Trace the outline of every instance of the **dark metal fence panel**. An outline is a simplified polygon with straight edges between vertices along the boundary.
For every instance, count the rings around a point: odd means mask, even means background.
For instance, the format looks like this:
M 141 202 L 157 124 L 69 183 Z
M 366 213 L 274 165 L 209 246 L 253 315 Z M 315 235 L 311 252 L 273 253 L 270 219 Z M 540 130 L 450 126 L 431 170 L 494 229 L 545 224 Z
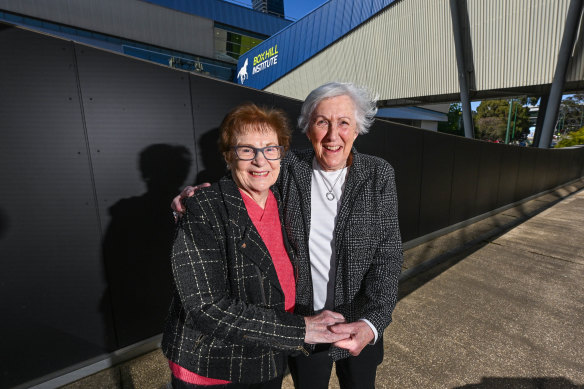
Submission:
M 502 151 L 499 145 L 485 142 L 481 142 L 481 149 L 479 163 L 479 178 L 477 187 L 476 204 L 476 211 L 477 215 L 485 213 L 497 207 L 497 198 L 499 182 L 500 161 Z
M 169 203 L 184 184 L 192 182 L 196 171 L 190 92 L 187 73 L 176 71 L 146 62 L 82 46 L 76 46 L 78 68 L 84 115 L 87 128 L 95 185 L 104 236 L 102 244 L 102 265 L 107 275 L 108 290 L 111 294 L 114 323 L 118 349 L 155 335 L 162 331 L 171 297 L 170 251 L 174 234 L 174 221 L 169 209 Z
M 551 153 L 547 153 L 548 157 L 548 162 L 546 166 L 547 173 L 546 176 L 546 184 L 545 189 L 551 189 L 556 186 L 559 181 L 559 173 L 557 168 L 562 157 L 562 153 L 555 153 L 552 155 Z M 552 151 L 551 149 L 547 151 Z
M 498 189 L 497 200 L 497 206 L 500 207 L 514 202 L 517 200 L 515 197 L 519 164 L 520 160 L 520 155 L 517 151 L 517 148 L 513 146 L 508 146 L 504 147 L 501 147 L 501 152 Z
M 406 241 L 419 237 L 420 201 L 420 196 L 422 172 L 423 135 L 426 131 L 403 125 L 379 120 L 373 126 L 369 134 L 359 136 L 355 143 L 357 150 L 363 153 L 375 155 L 385 159 L 391 164 L 395 171 L 398 199 L 400 229 L 402 240 Z
M 572 179 L 572 177 L 576 177 L 577 161 L 577 153 L 570 152 L 566 157 L 561 168 L 565 174 L 562 178 L 564 182 L 568 181 Z
M 573 150 L 572 155 L 572 159 L 570 162 L 568 167 L 570 171 L 570 177 L 569 175 L 570 180 L 578 178 L 582 176 L 584 172 L 584 150 L 580 149 L 576 149 L 578 150 Z
M 534 193 L 534 179 L 536 172 L 537 150 L 533 148 L 528 148 L 524 147 L 519 150 L 520 156 L 519 166 L 517 178 L 516 192 L 515 199 L 522 199 L 528 197 Z
M 560 168 L 564 173 L 563 180 L 564 182 L 569 181 L 577 177 L 577 161 L 578 163 L 577 157 L 578 153 L 577 150 L 565 150 L 570 152 L 565 154 L 567 154 L 565 159 L 560 167 Z
M 420 207 L 419 232 L 421 236 L 445 227 L 449 226 L 450 208 L 452 189 L 452 184 L 454 157 L 454 142 L 452 142 L 450 137 L 443 136 L 440 134 L 427 131 L 423 135 L 423 144 Z
M 551 189 L 557 186 L 560 182 L 559 177 L 559 173 L 558 169 L 563 153 L 557 153 L 553 152 L 559 150 L 547 150 L 551 152 L 547 153 L 548 157 L 547 172 L 546 181 L 546 185 L 545 189 Z
M 405 130 L 397 126 L 387 134 L 388 141 L 386 143 L 391 151 L 387 159 L 390 161 L 395 170 L 398 200 L 399 217 L 402 240 L 407 241 L 415 238 L 421 235 L 419 222 L 421 209 L 420 205 L 422 193 L 422 160 L 421 156 L 423 152 L 423 131 L 409 128 Z M 375 142 L 374 137 L 370 141 Z
M 534 189 L 536 193 L 546 190 L 549 186 L 549 175 L 550 169 L 549 169 L 551 157 L 550 150 L 546 149 L 542 149 L 537 155 L 536 162 L 536 171 L 537 173 L 534 178 Z
M 476 198 L 479 179 L 479 161 L 481 149 L 481 143 L 464 138 L 458 137 L 453 137 L 452 142 L 454 142 L 454 163 L 452 185 L 452 193 L 450 207 L 450 211 L 449 226 L 471 218 L 477 215 L 476 204 Z
M 0 368 L 0 387 L 10 387 L 34 377 L 50 373 L 103 353 L 110 346 L 114 346 L 105 280 L 100 258 L 101 233 L 97 215 L 87 144 L 80 106 L 73 45 L 68 42 L 25 31 L 0 26 L 0 182 L 0 296 L 0 313 L 0 346 L 2 353 Z
M 566 167 L 570 157 L 570 153 L 562 152 L 557 159 L 555 158 L 553 159 L 557 162 L 554 164 L 554 168 L 555 174 L 554 173 L 555 181 L 555 186 L 562 182 L 566 182 L 563 180 L 567 180 L 567 178 L 569 171 Z M 564 151 L 566 150 L 561 150 Z
M 386 158 L 395 169 L 396 180 L 398 199 L 398 208 L 400 225 L 400 229 L 402 240 L 407 241 L 415 238 L 421 236 L 419 223 L 420 217 L 420 212 L 422 172 L 423 135 L 424 131 L 422 130 L 404 127 L 395 124 L 386 134 L 385 146 L 389 151 Z M 377 140 L 372 133 L 370 141 L 377 144 Z M 383 145 L 381 138 L 378 143 Z

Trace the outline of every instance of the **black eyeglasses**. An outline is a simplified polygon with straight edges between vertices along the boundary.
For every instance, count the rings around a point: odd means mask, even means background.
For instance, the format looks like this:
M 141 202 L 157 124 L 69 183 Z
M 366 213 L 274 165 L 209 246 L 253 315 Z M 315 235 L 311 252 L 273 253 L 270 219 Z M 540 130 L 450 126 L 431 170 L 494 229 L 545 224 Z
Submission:
M 283 153 L 284 147 L 282 146 L 269 146 L 261 148 L 257 148 L 250 146 L 234 146 L 233 148 L 239 160 L 247 161 L 255 159 L 258 152 L 261 152 L 267 160 L 276 160 L 281 159 Z

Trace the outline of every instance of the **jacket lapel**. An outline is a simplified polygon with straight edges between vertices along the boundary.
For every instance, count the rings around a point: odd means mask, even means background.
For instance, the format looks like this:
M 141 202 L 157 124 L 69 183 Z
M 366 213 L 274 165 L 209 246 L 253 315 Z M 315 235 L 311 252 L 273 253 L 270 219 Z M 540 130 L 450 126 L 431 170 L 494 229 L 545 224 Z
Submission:
M 241 253 L 244 258 L 255 264 L 274 286 L 283 293 L 272 259 L 266 246 L 250 218 L 240 193 L 234 181 L 230 178 L 224 178 L 219 182 L 226 207 L 230 222 L 228 228 L 233 234 L 235 241 L 237 251 Z
M 308 242 L 311 220 L 311 191 L 312 169 L 312 161 L 314 157 L 314 152 L 312 149 L 309 151 L 297 154 L 298 159 L 298 163 L 293 164 L 291 171 L 294 177 L 294 181 L 298 186 L 298 193 L 303 193 L 299 200 L 302 210 L 302 215 L 306 215 L 304 220 L 306 235 L 305 237 L 307 246 Z
M 355 196 L 359 193 L 360 186 L 364 183 L 367 178 L 367 173 L 364 168 L 362 159 L 353 147 L 353 161 L 348 173 L 341 201 L 341 205 L 337 217 L 334 234 L 337 252 L 340 253 L 340 245 L 345 227 L 351 211 Z

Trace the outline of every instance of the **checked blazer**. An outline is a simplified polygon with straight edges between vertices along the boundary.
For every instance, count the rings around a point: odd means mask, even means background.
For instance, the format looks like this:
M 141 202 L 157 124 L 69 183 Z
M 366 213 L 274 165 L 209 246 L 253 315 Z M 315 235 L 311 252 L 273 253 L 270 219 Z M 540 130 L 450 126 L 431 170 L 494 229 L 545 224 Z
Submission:
M 376 328 L 380 338 L 391 321 L 392 313 L 397 300 L 398 280 L 403 260 L 402 247 L 397 214 L 397 196 L 393 169 L 384 159 L 359 153 L 353 147 L 353 160 L 348 172 L 334 231 L 336 254 L 336 274 L 334 294 L 334 310 L 344 315 L 349 323 L 363 318 L 369 320 Z M 279 182 L 284 204 L 284 222 L 290 244 L 294 251 L 297 270 L 297 289 L 295 313 L 305 316 L 313 315 L 313 293 L 309 249 L 308 245 L 311 217 L 311 185 L 314 150 L 288 152 L 282 163 Z M 331 347 L 329 353 L 334 360 L 351 356 L 347 350 Z
M 288 355 L 302 348 L 305 334 L 305 323 L 301 316 L 285 312 L 284 297 L 271 257 L 257 230 L 249 217 L 239 190 L 231 177 L 225 177 L 211 186 L 198 190 L 194 196 L 186 200 L 186 214 L 181 219 L 178 225 L 171 258 L 173 277 L 173 297 L 163 335 L 162 348 L 166 357 L 175 363 L 202 376 L 242 383 L 255 383 L 267 381 L 284 374 Z M 274 186 L 273 191 L 281 210 L 280 194 Z

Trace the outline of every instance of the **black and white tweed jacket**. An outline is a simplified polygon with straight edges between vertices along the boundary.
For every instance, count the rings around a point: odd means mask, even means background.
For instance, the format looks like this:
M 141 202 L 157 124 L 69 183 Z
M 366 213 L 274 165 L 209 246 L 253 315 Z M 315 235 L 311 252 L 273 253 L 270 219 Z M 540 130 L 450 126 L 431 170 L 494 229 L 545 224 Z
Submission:
M 231 177 L 226 177 L 210 187 L 198 190 L 194 196 L 186 201 L 186 213 L 179 223 L 172 253 L 172 264 L 174 293 L 163 336 L 162 349 L 167 358 L 189 370 L 203 376 L 243 383 L 263 382 L 284 374 L 288 355 L 302 347 L 305 334 L 304 318 L 284 311 L 284 297 L 270 254 L 249 217 L 240 193 Z M 281 210 L 279 191 L 274 186 L 273 190 Z
M 373 324 L 381 337 L 385 328 L 389 325 L 397 299 L 398 281 L 403 259 L 402 247 L 397 214 L 397 196 L 393 169 L 384 159 L 358 153 L 353 148 L 353 161 L 348 173 L 334 232 L 336 252 L 335 306 L 334 310 L 344 315 L 349 323 L 364 318 Z M 289 241 L 295 253 L 294 259 L 297 270 L 297 292 L 295 313 L 305 316 L 313 315 L 313 291 L 308 243 L 310 227 L 312 161 L 315 153 L 312 149 L 298 152 L 290 152 L 283 161 L 279 179 L 284 205 L 284 221 Z M 347 351 L 332 346 L 328 354 L 336 360 L 350 356 Z

